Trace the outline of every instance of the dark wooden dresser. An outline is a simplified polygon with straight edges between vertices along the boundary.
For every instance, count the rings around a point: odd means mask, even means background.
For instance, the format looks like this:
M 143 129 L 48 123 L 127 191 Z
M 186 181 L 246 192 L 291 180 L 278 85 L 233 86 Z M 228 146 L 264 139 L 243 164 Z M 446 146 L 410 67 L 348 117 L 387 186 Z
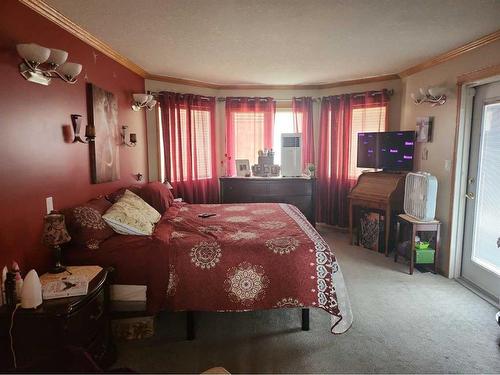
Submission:
M 315 225 L 316 185 L 316 179 L 312 178 L 304 178 L 298 177 L 294 178 L 278 177 L 222 177 L 220 180 L 221 203 L 265 203 L 269 202 L 280 203 L 287 203 L 296 206 L 304 215 L 312 225 Z
M 12 334 L 17 361 L 18 370 L 37 368 L 39 363 L 45 363 L 48 359 L 52 359 L 56 362 L 60 361 L 62 367 L 68 359 L 63 357 L 64 349 L 69 346 L 80 348 L 89 354 L 101 367 L 106 368 L 115 361 L 115 352 L 111 337 L 109 307 L 109 300 L 108 275 L 110 270 L 104 269 L 90 281 L 87 295 L 74 297 L 62 298 L 44 301 L 36 310 L 27 310 L 19 308 L 15 313 Z M 10 346 L 9 329 L 11 324 L 12 310 L 3 305 L 0 309 L 0 339 L 3 360 L 0 371 L 12 370 L 14 366 Z

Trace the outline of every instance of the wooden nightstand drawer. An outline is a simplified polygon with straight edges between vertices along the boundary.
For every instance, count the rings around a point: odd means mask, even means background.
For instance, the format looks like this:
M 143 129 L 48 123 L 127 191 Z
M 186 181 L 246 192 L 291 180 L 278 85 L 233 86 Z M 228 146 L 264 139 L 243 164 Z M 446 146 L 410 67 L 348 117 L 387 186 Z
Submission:
M 87 346 L 88 345 L 95 340 L 95 339 L 101 330 L 105 329 L 106 321 L 105 301 L 104 288 L 99 293 L 86 304 L 68 318 L 65 323 L 65 332 L 71 343 Z

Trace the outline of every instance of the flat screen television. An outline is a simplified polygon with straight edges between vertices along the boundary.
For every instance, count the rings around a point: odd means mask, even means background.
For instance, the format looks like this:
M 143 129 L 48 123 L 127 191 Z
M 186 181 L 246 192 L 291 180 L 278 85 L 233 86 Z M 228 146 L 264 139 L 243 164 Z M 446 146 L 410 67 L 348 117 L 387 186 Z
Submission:
M 364 168 L 374 168 L 392 171 L 409 171 L 413 170 L 415 139 L 416 135 L 415 131 L 395 131 L 391 132 L 370 132 L 358 133 L 357 167 Z

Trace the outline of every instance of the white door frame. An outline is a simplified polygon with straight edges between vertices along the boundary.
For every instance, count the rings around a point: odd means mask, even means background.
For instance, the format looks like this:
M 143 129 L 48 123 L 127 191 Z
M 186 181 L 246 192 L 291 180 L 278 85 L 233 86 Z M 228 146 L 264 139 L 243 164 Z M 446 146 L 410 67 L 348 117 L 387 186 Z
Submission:
M 475 87 L 493 82 L 500 81 L 500 74 L 495 76 L 458 84 L 460 96 L 459 98 L 458 125 L 456 133 L 454 167 L 453 190 L 451 216 L 450 241 L 450 270 L 449 274 L 451 278 L 460 278 L 461 273 L 465 215 L 467 182 L 472 121 L 473 102 L 475 91 Z

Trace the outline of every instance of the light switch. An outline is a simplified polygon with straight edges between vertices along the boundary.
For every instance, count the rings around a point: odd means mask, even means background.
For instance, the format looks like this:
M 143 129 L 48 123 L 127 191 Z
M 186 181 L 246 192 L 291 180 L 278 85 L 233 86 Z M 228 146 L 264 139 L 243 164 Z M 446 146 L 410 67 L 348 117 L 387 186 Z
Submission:
M 425 147 L 422 151 L 422 160 L 428 160 L 428 149 L 426 148 Z
M 46 200 L 46 204 L 47 214 L 51 214 L 50 213 L 53 209 L 53 197 L 47 197 Z

